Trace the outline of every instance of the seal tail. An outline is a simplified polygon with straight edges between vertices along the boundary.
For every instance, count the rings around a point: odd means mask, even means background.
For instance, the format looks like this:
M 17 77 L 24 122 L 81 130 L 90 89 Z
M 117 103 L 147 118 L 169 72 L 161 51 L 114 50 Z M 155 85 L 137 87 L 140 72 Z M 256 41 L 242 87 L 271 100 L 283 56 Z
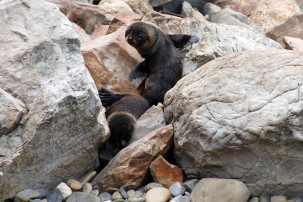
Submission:
M 101 88 L 98 92 L 102 103 L 102 106 L 109 106 L 118 101 L 123 97 L 125 96 L 123 95 L 115 94 L 109 90 L 105 88 Z

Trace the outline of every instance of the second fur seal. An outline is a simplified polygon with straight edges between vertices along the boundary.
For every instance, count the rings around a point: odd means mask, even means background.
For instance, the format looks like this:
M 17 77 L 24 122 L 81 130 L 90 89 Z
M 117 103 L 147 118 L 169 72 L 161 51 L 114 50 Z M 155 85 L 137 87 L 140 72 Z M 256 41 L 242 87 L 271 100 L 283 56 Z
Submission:
M 200 39 L 194 35 L 178 34 L 180 35 L 170 35 L 166 34 L 158 27 L 150 23 L 136 22 L 126 28 L 125 36 L 128 43 L 136 49 L 145 60 L 137 64 L 132 70 L 129 76 L 129 81 L 141 77 L 147 77 L 145 80 L 145 86 L 142 95 L 149 103 L 151 105 L 156 105 L 160 102 L 163 102 L 165 93 L 175 85 L 182 75 L 182 64 L 177 48 L 181 48 L 189 44 L 197 42 Z

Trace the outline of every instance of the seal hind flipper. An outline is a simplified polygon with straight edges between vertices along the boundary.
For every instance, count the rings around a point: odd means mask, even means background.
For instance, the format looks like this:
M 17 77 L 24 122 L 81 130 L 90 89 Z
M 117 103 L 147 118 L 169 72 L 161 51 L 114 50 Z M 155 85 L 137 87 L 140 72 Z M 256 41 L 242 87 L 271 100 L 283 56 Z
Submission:
M 131 81 L 137 78 L 148 76 L 149 76 L 148 67 L 147 69 L 145 61 L 143 61 L 138 63 L 137 63 L 131 71 L 129 75 L 129 80 Z
M 121 95 L 115 94 L 109 90 L 105 88 L 101 88 L 98 92 L 102 103 L 102 106 L 109 106 L 118 101 L 125 96 L 125 94 Z
M 168 34 L 169 37 L 173 43 L 176 48 L 183 48 L 188 46 L 199 41 L 199 37 L 195 35 L 179 34 Z

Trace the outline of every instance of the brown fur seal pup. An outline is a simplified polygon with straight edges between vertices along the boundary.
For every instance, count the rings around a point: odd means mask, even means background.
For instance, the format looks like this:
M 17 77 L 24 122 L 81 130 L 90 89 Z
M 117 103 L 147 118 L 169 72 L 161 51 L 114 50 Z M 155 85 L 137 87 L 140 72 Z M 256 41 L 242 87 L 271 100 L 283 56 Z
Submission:
M 194 43 L 198 41 L 198 37 L 193 35 L 167 35 L 158 27 L 149 23 L 139 22 L 135 22 L 126 28 L 125 36 L 128 43 L 136 49 L 145 60 L 143 62 L 139 62 L 132 70 L 129 76 L 129 80 L 133 80 L 133 79 L 146 76 L 145 85 L 142 96 L 148 101 L 150 105 L 156 105 L 160 102 L 163 102 L 165 93 L 175 85 L 182 75 L 182 64 L 177 48 L 182 48 L 190 43 Z

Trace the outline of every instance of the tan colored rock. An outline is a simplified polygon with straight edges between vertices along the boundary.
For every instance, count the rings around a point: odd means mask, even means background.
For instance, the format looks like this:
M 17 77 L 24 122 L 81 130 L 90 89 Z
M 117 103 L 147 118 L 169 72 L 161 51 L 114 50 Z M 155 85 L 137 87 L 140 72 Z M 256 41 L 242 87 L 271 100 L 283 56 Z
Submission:
M 67 182 L 67 185 L 72 189 L 78 191 L 82 189 L 82 184 L 77 180 L 73 179 L 69 179 Z
M 96 25 L 98 24 L 94 25 L 94 30 L 91 36 L 92 39 L 95 39 L 101 36 L 107 35 L 106 34 L 109 28 L 109 25 Z
M 146 193 L 146 202 L 166 202 L 170 199 L 171 195 L 170 191 L 168 189 L 159 187 L 158 188 L 154 188 L 150 190 Z
M 79 37 L 80 43 L 83 44 L 87 42 L 92 40 L 91 36 L 86 33 L 84 29 L 83 29 L 75 23 L 72 23 L 72 26 L 73 28 L 77 33 Z
M 87 43 L 82 46 L 82 54 L 84 58 L 85 64 L 92 76 L 95 82 L 98 89 L 104 87 L 109 89 L 116 93 L 129 93 L 138 94 L 142 93 L 136 88 L 141 84 L 142 80 L 138 79 L 132 82 L 128 81 L 128 77 L 131 70 L 138 62 L 142 60 L 142 59 L 137 50 L 128 44 L 125 39 L 125 33 L 126 27 L 122 27 L 114 33 L 107 35 L 101 36 Z
M 299 14 L 301 15 L 296 15 L 292 17 L 283 23 L 266 33 L 266 36 L 274 40 L 279 42 L 281 45 L 285 47 L 285 45 L 283 42 L 283 37 L 291 37 L 303 39 L 303 14 Z
M 103 0 L 98 4 L 101 5 L 107 3 L 124 2 L 128 4 L 134 12 L 143 16 L 147 13 L 153 10 L 152 6 L 150 5 L 148 0 Z
M 161 155 L 167 152 L 170 146 L 173 135 L 173 129 L 172 125 L 168 125 L 157 130 L 151 133 L 139 140 L 128 146 L 119 152 L 109 163 L 96 177 L 93 181 L 92 184 L 99 187 L 100 190 L 104 191 L 108 191 L 118 189 L 122 187 L 126 189 L 132 189 L 137 187 L 141 184 L 145 177 L 148 171 L 149 166 L 152 161 L 156 156 Z
M 284 196 L 272 196 L 270 200 L 270 202 L 278 202 L 287 201 L 286 197 Z
M 122 26 L 127 26 L 136 21 L 137 21 L 141 20 L 142 16 L 133 12 L 125 11 L 121 12 L 119 12 L 114 18 L 110 24 L 110 25 L 108 29 L 107 34 L 109 34 L 115 31 L 121 27 Z
M 160 156 L 152 162 L 150 166 L 150 170 L 153 178 L 155 182 L 162 184 L 168 188 L 169 187 L 174 183 L 177 182 L 183 182 L 183 177 L 182 170 L 176 166 L 171 164 L 165 160 L 162 156 Z
M 303 40 L 299 38 L 288 37 L 284 37 L 283 39 L 284 45 L 285 43 L 286 48 L 290 50 L 303 51 Z
M 252 21 L 259 26 L 262 31 L 266 32 L 270 30 L 274 27 L 282 23 L 294 15 L 301 13 L 300 8 L 294 0 L 285 0 L 281 1 L 271 0 L 249 0 L 245 1 L 239 0 L 235 0 L 231 1 L 227 0 L 220 0 L 215 3 L 223 7 L 228 7 L 234 10 L 242 13 L 247 16 L 249 16 Z
M 194 202 L 199 202 L 204 201 L 215 202 L 247 202 L 248 199 L 250 195 L 250 193 L 246 186 L 245 186 L 243 182 L 237 180 L 229 179 L 204 178 L 196 185 L 191 194 L 191 201 Z

